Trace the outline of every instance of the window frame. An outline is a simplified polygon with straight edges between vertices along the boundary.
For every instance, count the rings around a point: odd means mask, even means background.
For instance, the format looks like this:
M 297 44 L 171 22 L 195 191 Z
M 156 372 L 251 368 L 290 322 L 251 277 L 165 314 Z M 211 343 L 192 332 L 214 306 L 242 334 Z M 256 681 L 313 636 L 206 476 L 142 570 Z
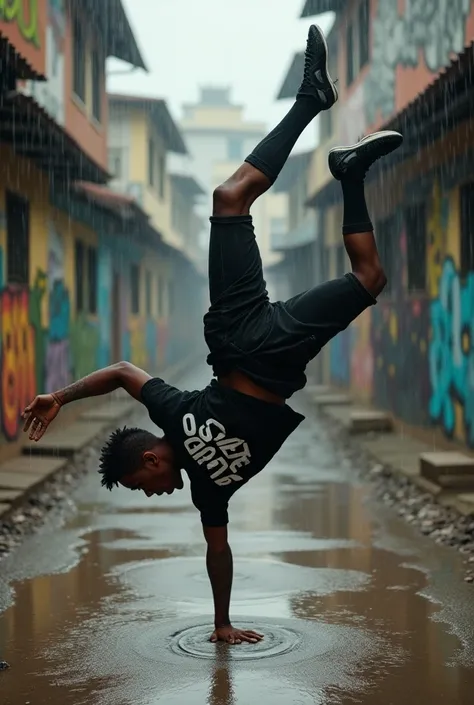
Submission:
M 12 190 L 5 189 L 5 216 L 6 220 L 5 233 L 7 255 L 6 260 L 6 279 L 7 285 L 29 286 L 30 278 L 31 240 L 31 211 L 29 198 Z M 21 227 L 17 226 L 21 223 Z
M 72 29 L 72 44 L 73 64 L 72 89 L 75 96 L 84 104 L 86 104 L 87 92 L 86 50 L 87 43 L 84 21 L 79 12 L 75 12 L 73 16 Z M 81 85 L 77 85 L 79 80 Z

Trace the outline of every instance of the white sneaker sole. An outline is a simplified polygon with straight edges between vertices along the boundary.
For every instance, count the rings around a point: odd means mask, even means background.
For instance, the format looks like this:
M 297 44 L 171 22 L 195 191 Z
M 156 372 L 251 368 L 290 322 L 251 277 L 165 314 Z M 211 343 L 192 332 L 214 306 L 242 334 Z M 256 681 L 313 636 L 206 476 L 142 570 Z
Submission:
M 358 142 L 352 145 L 345 146 L 341 146 L 331 149 L 328 154 L 335 153 L 348 150 L 355 149 L 361 144 L 392 136 L 401 136 L 399 132 L 388 130 L 384 131 L 379 131 L 371 134 L 363 138 Z
M 323 42 L 325 48 L 326 60 L 326 74 L 329 81 L 334 97 L 336 103 L 338 99 L 338 93 L 334 83 L 330 75 L 328 68 L 328 54 L 329 54 L 327 42 L 323 32 L 318 24 L 314 24 L 318 31 Z

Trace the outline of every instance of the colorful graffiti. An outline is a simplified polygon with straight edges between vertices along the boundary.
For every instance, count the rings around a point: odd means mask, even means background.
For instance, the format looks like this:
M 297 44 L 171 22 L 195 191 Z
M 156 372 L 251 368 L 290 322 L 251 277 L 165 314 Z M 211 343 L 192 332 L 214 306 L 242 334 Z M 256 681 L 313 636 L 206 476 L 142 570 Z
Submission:
M 405 107 L 396 105 L 397 83 L 397 68 L 401 66 L 407 68 L 418 66 L 421 54 L 428 70 L 432 73 L 436 73 L 448 65 L 452 54 L 463 51 L 465 43 L 466 24 L 472 9 L 471 0 L 444 0 L 440 3 L 429 0 L 405 0 L 403 16 L 399 12 L 400 3 L 393 0 L 378 0 L 376 15 L 373 22 L 373 30 L 372 59 L 369 73 L 364 85 L 367 124 L 372 126 L 380 113 L 380 118 L 384 119 L 392 115 L 397 108 Z
M 389 409 L 408 423 L 425 424 L 428 420 L 427 410 L 429 401 L 429 379 L 427 361 L 427 336 L 429 325 L 429 302 L 423 299 L 411 299 L 398 296 L 392 300 L 385 301 L 381 300 L 372 312 L 372 345 L 374 357 L 373 396 L 375 403 L 382 408 Z
M 46 81 L 28 81 L 24 87 L 26 93 L 33 96 L 36 100 L 58 124 L 65 126 L 65 61 L 66 15 L 64 0 L 48 0 L 48 21 L 46 29 Z
M 469 274 L 465 281 L 461 281 L 453 259 L 449 257 L 444 262 L 440 279 L 438 297 L 431 304 L 432 337 L 430 343 L 429 358 L 431 393 L 429 409 L 431 419 L 441 425 L 448 436 L 453 437 L 457 429 L 457 405 L 461 405 L 463 429 L 466 441 L 474 448 L 474 273 Z
M 350 369 L 351 347 L 352 329 L 348 328 L 335 337 L 330 344 L 330 373 L 332 382 L 336 384 L 346 385 L 350 385 Z
M 23 38 L 38 48 L 40 47 L 38 13 L 38 0 L 0 0 L 0 21 L 16 24 Z
M 368 308 L 353 324 L 352 331 L 351 372 L 351 386 L 355 393 L 367 400 L 371 398 L 373 390 L 374 358 L 371 336 L 372 316 L 372 309 Z
M 36 394 L 35 357 L 35 332 L 29 318 L 29 295 L 27 289 L 19 290 L 5 288 L 0 296 L 1 335 L 2 343 L 1 382 L 1 401 L 3 430 L 7 439 L 12 439 L 17 436 L 19 429 L 20 415 L 24 408 Z
M 71 381 L 70 334 L 70 322 L 71 316 L 69 294 L 65 284 L 64 259 L 65 258 L 63 237 L 52 221 L 49 225 L 48 252 L 48 279 L 49 301 L 49 325 L 45 371 L 46 375 L 45 384 L 45 391 L 50 392 L 68 385 Z

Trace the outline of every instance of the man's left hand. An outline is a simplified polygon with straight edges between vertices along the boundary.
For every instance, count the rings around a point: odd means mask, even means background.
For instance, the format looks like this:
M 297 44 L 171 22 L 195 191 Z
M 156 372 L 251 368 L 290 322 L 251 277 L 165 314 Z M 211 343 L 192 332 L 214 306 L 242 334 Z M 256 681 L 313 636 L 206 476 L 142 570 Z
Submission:
M 227 625 L 222 627 L 216 628 L 210 638 L 211 643 L 221 641 L 231 644 L 241 644 L 242 642 L 255 643 L 261 641 L 265 636 L 252 630 L 244 630 L 235 628 L 231 625 Z

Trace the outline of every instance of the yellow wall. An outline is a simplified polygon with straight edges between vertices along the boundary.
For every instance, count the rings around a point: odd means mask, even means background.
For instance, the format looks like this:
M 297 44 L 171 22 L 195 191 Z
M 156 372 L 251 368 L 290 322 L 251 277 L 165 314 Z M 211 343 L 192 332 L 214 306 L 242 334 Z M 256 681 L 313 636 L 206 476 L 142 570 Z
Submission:
M 178 249 L 182 250 L 184 246 L 184 238 L 182 233 L 178 233 L 173 229 L 172 221 L 171 183 L 167 171 L 165 178 L 164 198 L 160 197 L 158 184 L 151 188 L 148 183 L 148 141 L 150 133 L 155 143 L 156 156 L 161 155 L 166 158 L 166 148 L 162 138 L 145 112 L 141 110 L 131 110 L 130 115 L 130 133 L 131 137 L 130 160 L 130 181 L 143 184 L 143 208 L 148 214 L 153 225 L 162 235 L 165 242 Z

